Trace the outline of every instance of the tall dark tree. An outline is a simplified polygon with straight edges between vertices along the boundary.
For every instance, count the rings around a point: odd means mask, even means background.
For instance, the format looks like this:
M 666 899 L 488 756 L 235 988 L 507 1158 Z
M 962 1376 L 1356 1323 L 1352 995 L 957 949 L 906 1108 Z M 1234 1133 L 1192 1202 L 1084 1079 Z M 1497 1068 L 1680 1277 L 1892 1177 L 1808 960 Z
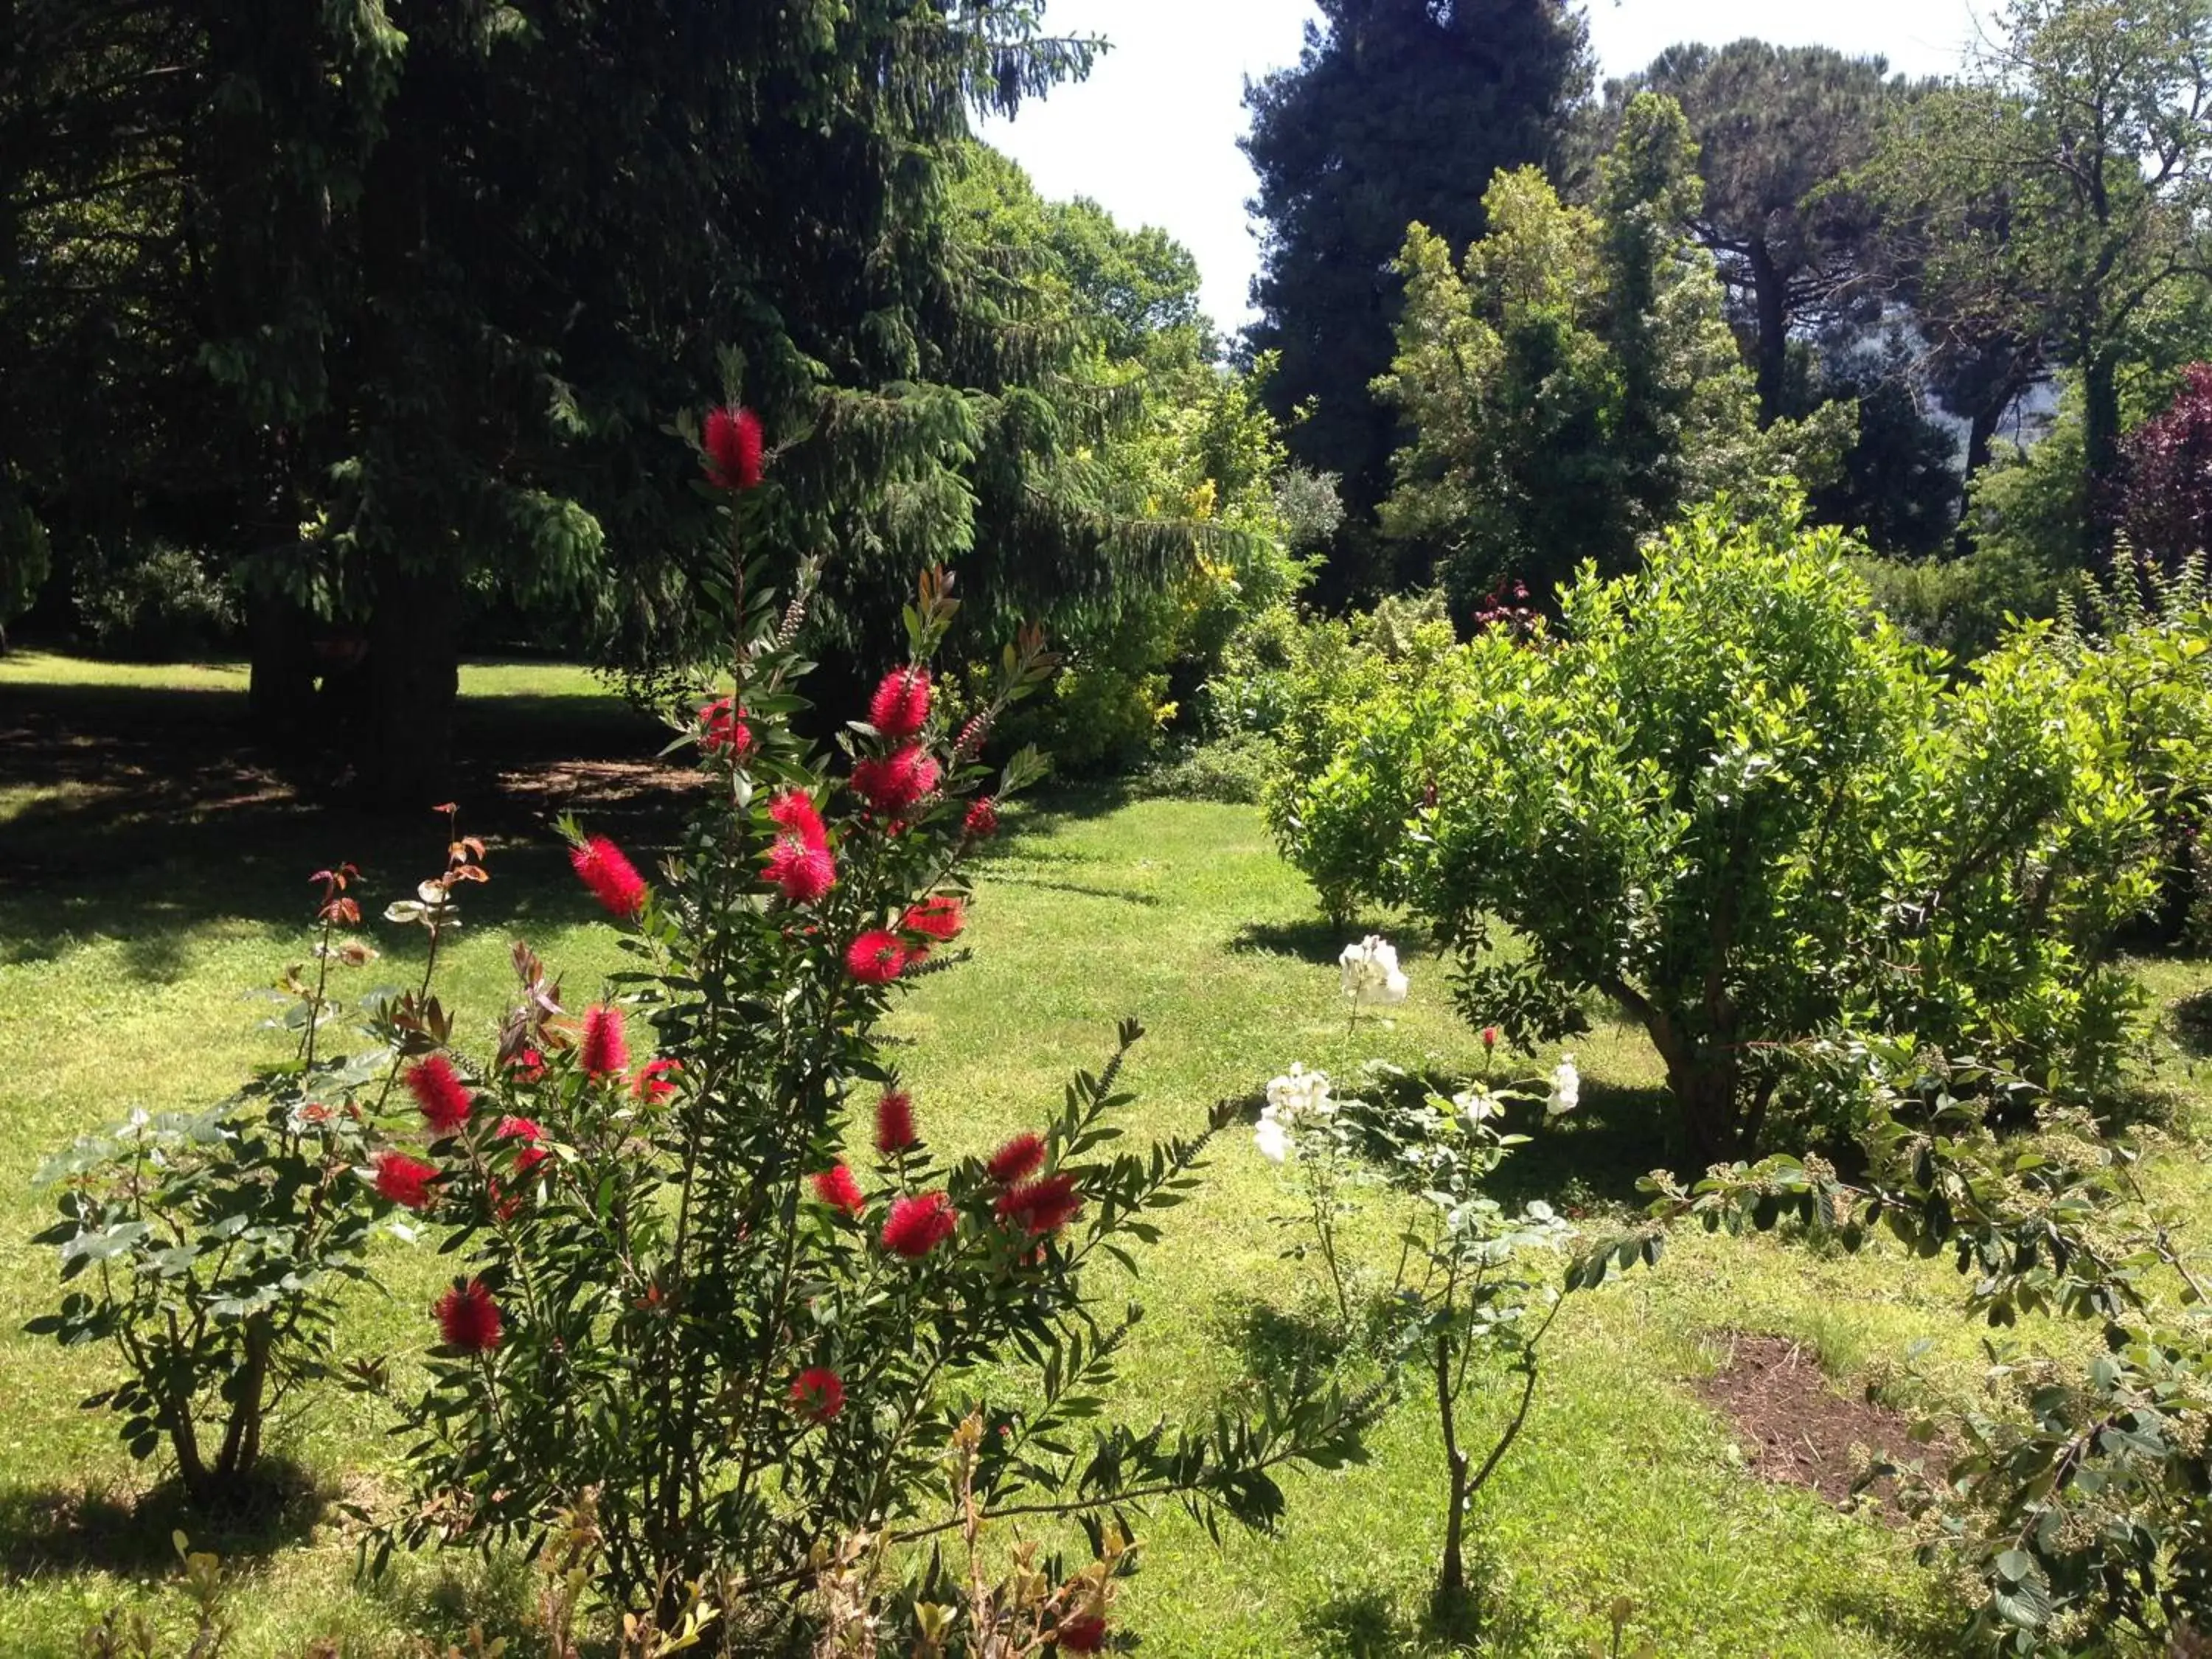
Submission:
M 1697 143 L 1705 192 L 1689 228 L 1714 257 L 1754 372 L 1763 422 L 1788 412 L 1790 343 L 1833 323 L 1872 297 L 1880 219 L 1869 203 L 1844 183 L 1875 153 L 1886 101 L 1911 94 L 1880 58 L 1854 58 L 1826 47 L 1780 48 L 1755 39 L 1717 48 L 1695 43 L 1671 46 L 1634 77 L 1607 84 L 1601 124 L 1608 137 L 1633 93 L 1645 89 L 1670 95 L 1681 106 Z
M 1590 70 L 1582 19 L 1565 0 L 1321 0 L 1322 22 L 1309 25 L 1299 64 L 1246 87 L 1252 129 L 1243 143 L 1260 180 L 1252 208 L 1264 225 L 1263 264 L 1251 296 L 1262 316 L 1250 335 L 1254 349 L 1280 354 L 1267 393 L 1277 415 L 1295 422 L 1289 439 L 1295 459 L 1314 470 L 1340 475 L 1346 505 L 1355 523 L 1368 524 L 1389 487 L 1396 418 L 1370 395 L 1370 381 L 1389 368 L 1403 281 L 1392 269 L 1410 222 L 1419 222 L 1455 248 L 1483 234 L 1482 194 L 1498 169 L 1557 161 L 1570 107 L 1587 91 Z M 1339 568 L 1329 583 L 1340 594 L 1348 584 Z
M 0 340 L 32 339 L 36 376 L 9 376 L 7 413 L 89 402 L 68 373 L 94 363 L 110 488 L 59 449 L 27 493 L 37 507 L 106 499 L 148 507 L 192 488 L 210 501 L 199 533 L 246 555 L 255 581 L 257 702 L 271 712 L 299 708 L 313 665 L 301 649 L 309 612 L 354 625 L 366 636 L 368 718 L 358 758 L 383 799 L 416 806 L 441 786 L 465 596 L 487 592 L 584 616 L 650 660 L 682 657 L 716 539 L 709 503 L 686 492 L 695 462 L 670 422 L 728 387 L 760 407 L 785 452 L 756 527 L 760 545 L 833 556 L 823 623 L 848 641 L 887 630 L 914 565 L 966 552 L 1017 518 L 1029 532 L 1022 580 L 1110 582 L 1114 538 L 1061 509 L 1055 432 L 1006 392 L 1045 369 L 1053 343 L 1017 327 L 975 284 L 977 251 L 953 245 L 944 196 L 973 106 L 1008 107 L 1085 65 L 1090 48 L 1038 35 L 1039 3 L 959 0 L 919 13 L 902 0 L 794 0 L 770 8 L 699 0 L 349 0 L 309 8 L 283 0 L 131 0 L 113 7 L 15 0 L 0 10 L 0 132 L 40 135 L 0 185 Z M 34 284 L 92 295 L 52 319 Z M 99 257 L 106 241 L 151 255 Z M 89 345 L 62 337 L 82 314 Z

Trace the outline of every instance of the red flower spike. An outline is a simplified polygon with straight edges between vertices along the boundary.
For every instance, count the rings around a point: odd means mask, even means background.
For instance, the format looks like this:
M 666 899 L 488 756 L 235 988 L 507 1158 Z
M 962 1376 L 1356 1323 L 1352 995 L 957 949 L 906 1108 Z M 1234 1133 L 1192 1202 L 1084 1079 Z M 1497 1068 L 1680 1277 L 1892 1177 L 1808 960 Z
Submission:
M 517 1176 L 526 1175 L 550 1157 L 550 1152 L 538 1144 L 545 1138 L 542 1127 L 532 1119 L 510 1115 L 501 1118 L 495 1131 L 495 1138 L 501 1139 L 518 1139 L 525 1143 L 515 1157 L 514 1166 Z
M 872 929 L 860 934 L 845 954 L 848 969 L 854 979 L 865 984 L 882 985 L 897 978 L 906 967 L 909 954 L 896 935 L 884 929 Z
M 374 1160 L 375 1189 L 381 1197 L 417 1212 L 427 1210 L 435 1200 L 433 1186 L 441 1174 L 436 1166 L 397 1152 L 387 1151 L 377 1154 Z
M 464 1128 L 469 1119 L 473 1101 L 468 1090 L 446 1055 L 434 1053 L 409 1068 L 403 1079 L 431 1131 L 438 1136 L 450 1135 Z
M 794 1379 L 788 1395 L 794 1413 L 816 1423 L 824 1423 L 837 1416 L 843 1409 L 845 1393 L 842 1380 L 836 1371 L 825 1367 L 815 1367 L 802 1371 Z
M 701 744 L 704 752 L 729 756 L 742 761 L 750 750 L 753 739 L 743 710 L 736 706 L 732 698 L 726 696 L 708 703 L 697 711 L 702 728 Z
M 988 1162 L 987 1170 L 992 1180 L 1005 1187 L 1024 1181 L 1042 1167 L 1047 1147 L 1042 1137 L 1030 1131 L 1014 1137 L 1000 1147 Z
M 708 480 L 717 488 L 742 490 L 753 489 L 763 480 L 763 433 L 758 416 L 749 408 L 724 406 L 709 411 L 702 432 Z
M 866 757 L 854 763 L 851 783 L 875 812 L 884 817 L 899 817 L 934 791 L 941 776 L 937 762 L 917 744 L 909 744 L 885 756 Z
M 508 1062 L 509 1073 L 515 1082 L 522 1084 L 535 1084 L 542 1081 L 546 1074 L 546 1064 L 543 1054 L 534 1047 L 523 1049 Z
M 888 1158 L 920 1144 L 909 1094 L 902 1091 L 891 1090 L 884 1091 L 876 1105 L 874 1118 L 874 1144 L 878 1152 Z
M 865 1198 L 848 1166 L 840 1164 L 810 1177 L 815 1198 L 827 1206 L 857 1218 L 865 1210 Z
M 445 1346 L 461 1352 L 473 1354 L 490 1352 L 500 1346 L 503 1334 L 503 1320 L 500 1309 L 481 1278 L 451 1286 L 435 1304 L 434 1314 Z
M 1019 1227 L 1032 1237 L 1054 1233 L 1074 1218 L 1081 1210 L 1083 1200 L 1071 1174 L 1060 1173 L 1015 1188 L 1001 1195 L 995 1209 L 1000 1220 Z
M 620 920 L 633 917 L 644 906 L 647 885 L 620 849 L 608 838 L 596 836 L 571 851 L 572 864 L 578 876 L 610 913 Z
M 911 667 L 896 670 L 884 678 L 871 699 L 869 721 L 884 737 L 896 740 L 913 737 L 921 732 L 927 722 L 931 702 L 931 684 L 928 670 Z
M 661 1057 L 648 1062 L 640 1070 L 635 1084 L 635 1091 L 638 1098 L 656 1104 L 664 1103 L 672 1097 L 678 1091 L 674 1079 L 683 1070 L 682 1061 L 673 1058 Z
M 963 828 L 967 837 L 978 840 L 994 837 L 999 831 L 999 823 L 994 799 L 982 796 L 969 806 Z
M 963 726 L 956 740 L 953 751 L 956 762 L 963 762 L 974 758 L 980 754 L 991 728 L 992 718 L 987 710 L 973 715 Z
M 604 1005 L 595 1005 L 587 1011 L 581 1047 L 581 1066 L 588 1079 L 600 1080 L 627 1072 L 629 1057 L 621 1011 Z
M 1079 1618 L 1063 1620 L 1055 1626 L 1054 1638 L 1060 1650 L 1066 1653 L 1097 1653 L 1103 1650 L 1107 1633 L 1106 1621 L 1102 1615 L 1090 1614 Z
M 894 1204 L 882 1231 L 882 1242 L 885 1249 L 909 1260 L 921 1258 L 957 1231 L 957 1218 L 944 1192 L 933 1192 L 900 1198 Z
M 770 804 L 767 812 L 771 821 L 805 846 L 812 848 L 825 848 L 828 845 L 827 829 L 811 795 L 802 791 L 792 790 L 778 795 Z
M 835 885 L 837 878 L 836 861 L 825 845 L 809 845 L 797 835 L 779 836 L 770 850 L 763 871 L 764 878 L 777 887 L 787 902 L 800 904 L 817 904 Z
M 955 939 L 964 927 L 964 899 L 953 895 L 936 895 L 924 900 L 907 911 L 900 922 L 900 931 L 941 943 Z

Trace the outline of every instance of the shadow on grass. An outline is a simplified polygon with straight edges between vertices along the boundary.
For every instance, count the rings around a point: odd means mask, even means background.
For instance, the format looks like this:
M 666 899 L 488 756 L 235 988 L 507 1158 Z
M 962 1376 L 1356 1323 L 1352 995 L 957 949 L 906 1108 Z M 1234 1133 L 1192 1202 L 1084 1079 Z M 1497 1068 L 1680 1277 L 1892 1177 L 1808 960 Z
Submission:
M 1223 1339 L 1242 1358 L 1249 1376 L 1277 1384 L 1328 1374 L 1341 1365 L 1357 1339 L 1349 1341 L 1336 1308 L 1322 1292 L 1314 1290 L 1294 1309 L 1286 1310 L 1255 1297 L 1233 1292 L 1225 1299 L 1219 1322 Z
M 1335 965 L 1349 937 L 1340 926 L 1321 918 L 1284 923 L 1247 923 L 1229 943 L 1228 949 L 1234 953 L 1289 957 L 1318 965 Z
M 1439 1600 L 1430 1587 L 1369 1585 L 1345 1589 L 1301 1610 L 1299 1628 L 1315 1653 L 1330 1659 L 1398 1659 L 1399 1656 L 1527 1652 L 1541 1634 L 1541 1621 L 1531 1609 L 1516 1605 L 1484 1577 L 1485 1553 L 1478 1530 L 1468 1540 L 1468 1570 L 1474 1582 L 1449 1600 Z
M 252 744 L 245 731 L 242 692 L 39 684 L 0 685 L 0 774 L 28 793 L 0 823 L 0 964 L 52 961 L 92 938 L 122 941 L 126 971 L 143 982 L 171 980 L 187 970 L 194 934 L 212 921 L 261 929 L 273 942 L 302 939 L 311 912 L 307 873 L 338 860 L 360 866 L 365 910 L 376 911 L 443 866 L 444 823 L 427 811 L 394 815 L 368 811 L 330 777 Z M 476 900 L 477 915 L 501 927 L 544 914 L 576 915 L 553 819 L 573 807 L 647 857 L 673 836 L 683 810 L 684 773 L 656 760 L 660 730 L 612 698 L 493 696 L 464 698 L 456 716 L 462 827 L 492 840 L 494 885 Z
M 2178 1041 L 2187 1052 L 2197 1058 L 2212 1057 L 2212 987 L 2179 999 L 2170 1007 L 2169 1013 Z
M 193 1506 L 173 1480 L 131 1498 L 88 1489 L 0 1488 L 0 1573 L 11 1581 L 94 1570 L 135 1576 L 179 1565 L 174 1538 L 181 1533 L 194 1551 L 210 1551 L 225 1559 L 264 1557 L 306 1538 L 325 1513 L 334 1493 L 302 1467 L 283 1460 L 271 1462 L 249 1492 L 213 1510 Z

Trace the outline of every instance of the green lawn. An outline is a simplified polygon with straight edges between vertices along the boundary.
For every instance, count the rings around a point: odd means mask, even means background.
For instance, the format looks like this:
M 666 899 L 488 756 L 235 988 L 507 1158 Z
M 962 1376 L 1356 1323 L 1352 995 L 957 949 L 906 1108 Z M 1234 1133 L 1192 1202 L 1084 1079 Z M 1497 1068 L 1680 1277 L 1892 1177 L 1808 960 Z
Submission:
M 436 825 L 354 823 L 343 811 L 276 795 L 152 822 L 43 785 L 27 811 L 0 803 L 0 1245 L 12 1262 L 0 1300 L 0 1655 L 72 1656 L 88 1611 L 127 1595 L 175 1613 L 175 1594 L 155 1588 L 168 1520 L 126 1513 L 149 1481 L 77 1401 L 106 1376 L 99 1355 L 64 1356 L 17 1333 L 54 1293 L 53 1261 L 25 1242 L 43 1221 L 27 1183 L 44 1152 L 127 1111 L 212 1100 L 273 1044 L 241 996 L 299 953 L 308 870 L 329 857 L 361 859 L 380 902 L 434 866 Z M 1891 1528 L 1747 1474 L 1730 1430 L 1690 1391 L 1732 1330 L 1777 1331 L 1805 1341 L 1847 1392 L 1896 1375 L 1908 1341 L 1932 1339 L 1928 1388 L 1966 1396 L 1978 1384 L 1978 1347 L 1948 1272 L 1879 1249 L 1849 1260 L 1685 1236 L 1658 1269 L 1577 1301 L 1564 1316 L 1529 1431 L 1476 1511 L 1483 1653 L 1582 1654 L 1619 1596 L 1636 1604 L 1630 1630 L 1667 1655 L 1868 1656 L 1946 1653 L 1956 1604 Z M 1413 994 L 1395 1019 L 1348 1032 L 1334 994 L 1335 936 L 1250 809 L 1088 793 L 1055 795 L 1015 820 L 978 875 L 970 963 L 921 982 L 893 1023 L 932 1139 L 965 1151 L 1039 1121 L 1072 1066 L 1096 1064 L 1122 1014 L 1150 1029 L 1128 1072 L 1136 1131 L 1189 1130 L 1218 1098 L 1251 1097 L 1293 1060 L 1348 1078 L 1364 1058 L 1468 1067 L 1477 1049 L 1450 1008 L 1443 963 L 1408 951 Z M 1376 1655 L 1447 1650 L 1422 1625 L 1440 1528 L 1440 1452 L 1432 1419 L 1413 1402 L 1382 1425 L 1366 1467 L 1293 1480 L 1282 1535 L 1212 1542 L 1174 1513 L 1155 1516 L 1121 1619 L 1160 1656 Z M 1139 1290 L 1148 1309 L 1123 1379 L 1127 1414 L 1196 1413 L 1231 1392 L 1312 1307 L 1311 1272 L 1279 1258 L 1280 1176 L 1238 1129 L 1220 1139 L 1201 1197 L 1175 1213 Z M 376 1587 L 356 1587 L 347 1529 L 331 1515 L 232 1560 L 246 1579 L 237 1656 L 291 1656 L 313 1634 L 345 1634 L 349 1656 L 396 1650 L 399 1634 L 512 1617 L 515 1575 L 463 1559 L 416 1558 Z M 582 991 L 616 963 L 613 936 L 567 880 L 543 817 L 573 798 L 508 792 L 487 888 L 472 891 L 447 991 L 479 1050 L 504 990 L 506 941 L 525 935 Z M 1515 1188 L 1597 1212 L 1630 1198 L 1637 1173 L 1674 1158 L 1652 1059 L 1638 1035 L 1608 1025 L 1577 1045 L 1589 1081 L 1583 1109 L 1522 1154 Z M 579 675 L 532 669 L 472 674 L 471 720 L 550 755 L 564 733 L 629 734 L 641 757 L 656 747 Z M 325 1489 L 374 1505 L 395 1490 L 397 1467 L 383 1425 L 349 1396 L 329 1395 L 289 1447 Z M 402 1353 L 422 1344 L 437 1261 L 392 1240 L 380 1264 L 392 1294 L 360 1298 L 345 1337 L 354 1352 Z M 151 678 L 22 657 L 0 660 L 0 732 L 71 685 L 173 702 L 220 667 Z M 618 790 L 581 800 L 647 840 L 657 817 Z M 2152 983 L 2169 1000 L 2203 988 L 2212 965 L 2162 963 Z M 1389 1253 L 1389 1218 L 1379 1198 L 1359 1236 L 1369 1260 Z M 2193 1158 L 2165 1166 L 2168 1191 L 2203 1199 Z

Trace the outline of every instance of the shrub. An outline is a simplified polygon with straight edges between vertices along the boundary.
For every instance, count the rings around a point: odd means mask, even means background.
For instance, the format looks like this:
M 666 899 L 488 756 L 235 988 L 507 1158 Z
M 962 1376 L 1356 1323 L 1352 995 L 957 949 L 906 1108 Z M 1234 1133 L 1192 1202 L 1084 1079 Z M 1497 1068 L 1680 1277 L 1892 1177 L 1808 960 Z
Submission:
M 1641 574 L 1606 582 L 1588 573 L 1562 595 L 1559 636 L 1490 629 L 1413 689 L 1358 704 L 1336 719 L 1341 745 L 1317 772 L 1286 769 L 1272 798 L 1285 847 L 1335 907 L 1348 895 L 1413 903 L 1468 959 L 1462 1003 L 1522 1039 L 1586 988 L 1613 997 L 1651 1035 L 1698 1154 L 1725 1158 L 1754 1139 L 1784 1070 L 1773 1045 L 1838 1025 L 1918 1033 L 2102 1087 L 2139 1028 L 2139 996 L 2100 957 L 2117 923 L 2151 899 L 2151 787 L 2130 746 L 2130 696 L 2114 675 L 2115 655 L 2027 628 L 1960 686 L 1867 610 L 1835 531 L 1800 532 L 1791 518 L 1738 527 L 1719 509 L 1698 514 L 1650 549 Z M 1508 960 L 1496 924 L 1511 928 L 1528 954 Z
M 413 993 L 373 992 L 360 1002 L 367 1046 L 335 1054 L 321 1036 L 343 1011 L 331 975 L 362 966 L 377 954 L 348 931 L 361 920 L 349 865 L 323 871 L 313 965 L 294 964 L 281 981 L 289 1010 L 269 1024 L 300 1033 L 293 1057 L 264 1069 L 236 1096 L 200 1113 L 134 1114 L 106 1136 L 82 1138 L 40 1170 L 38 1184 L 59 1187 L 60 1220 L 34 1241 L 58 1247 L 67 1292 L 58 1311 L 30 1321 L 27 1329 L 67 1346 L 112 1342 L 128 1370 L 125 1382 L 86 1401 L 120 1416 L 119 1432 L 134 1457 L 146 1460 L 167 1443 L 190 1499 L 201 1507 L 235 1500 L 252 1486 L 271 1414 L 329 1370 L 337 1295 L 347 1283 L 368 1279 L 365 1255 L 374 1220 L 397 1204 L 428 1204 L 420 1177 L 435 1172 L 393 1145 L 384 1112 L 398 1081 L 442 1042 L 448 1018 L 428 991 L 441 936 L 459 922 L 453 888 L 483 878 L 480 845 L 455 838 L 445 873 L 423 885 L 405 914 L 425 927 L 432 943 L 423 979 Z
M 930 576 L 908 613 L 910 653 L 843 736 L 834 767 L 793 735 L 805 586 L 786 605 L 749 571 L 732 686 L 683 720 L 712 785 L 672 855 L 648 883 L 607 842 L 575 836 L 577 869 L 622 927 L 635 966 L 579 1019 L 538 959 L 518 946 L 518 993 L 477 1108 L 438 1146 L 437 1208 L 459 1269 L 442 1299 L 428 1386 L 403 1406 L 420 1500 L 384 1540 L 540 1542 L 563 1510 L 592 1494 L 610 1602 L 672 1631 L 699 1596 L 726 1610 L 723 1637 L 745 1652 L 805 1646 L 816 1632 L 824 1569 L 852 1540 L 873 1550 L 858 1586 L 839 1567 L 836 1598 L 864 1595 L 880 1638 L 983 1651 L 986 1638 L 958 1626 L 959 1593 L 933 1553 L 895 1548 L 960 1525 L 927 1518 L 944 1489 L 944 1449 L 973 1419 L 972 1513 L 1078 1517 L 1105 1552 L 1104 1514 L 1169 1496 L 1209 1516 L 1269 1523 L 1283 1501 L 1271 1470 L 1351 1455 L 1362 1406 L 1302 1389 L 1188 1431 L 1107 1426 L 1084 1437 L 1137 1310 L 1106 1302 L 1091 1269 L 1158 1238 L 1157 1215 L 1187 1195 L 1216 1124 L 1139 1152 L 1119 1149 L 1121 1062 L 1141 1033 L 1127 1024 L 1109 1060 L 986 1159 L 945 1158 L 927 1143 L 931 1109 L 902 1085 L 877 1025 L 897 994 L 957 960 L 967 896 L 959 867 L 995 823 L 989 802 L 1036 775 L 1035 757 L 1018 756 L 993 786 L 975 757 L 1004 708 L 1048 666 L 1034 635 L 1006 652 L 994 701 L 963 724 L 949 718 L 926 667 L 955 610 L 944 580 Z M 655 1058 L 639 1066 L 629 1049 L 647 1030 Z M 733 526 L 755 509 L 733 495 Z
M 2197 362 L 2184 370 L 2183 385 L 2168 408 L 2137 427 L 2127 441 L 2127 478 L 2119 514 L 2131 544 L 2140 552 L 2172 567 L 2212 550 L 2212 363 Z
M 145 550 L 130 548 L 79 573 L 76 590 L 76 611 L 88 647 L 95 655 L 153 660 L 188 659 L 216 651 L 234 639 L 240 622 L 237 597 L 228 584 L 209 574 L 198 556 L 183 548 L 164 544 Z
M 1153 767 L 1139 781 L 1146 794 L 1176 799 L 1249 805 L 1260 802 L 1274 763 L 1273 740 L 1258 734 L 1241 734 L 1189 746 L 1174 757 Z

